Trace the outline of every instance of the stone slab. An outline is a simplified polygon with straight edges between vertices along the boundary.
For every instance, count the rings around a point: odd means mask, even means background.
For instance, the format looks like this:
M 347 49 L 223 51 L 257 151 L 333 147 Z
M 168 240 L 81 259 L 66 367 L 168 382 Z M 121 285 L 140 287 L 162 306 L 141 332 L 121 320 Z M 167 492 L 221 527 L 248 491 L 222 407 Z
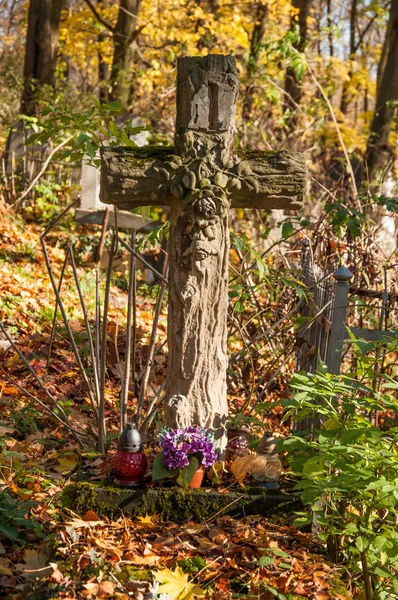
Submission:
M 292 517 L 295 511 L 301 511 L 303 507 L 298 496 L 290 493 L 284 493 L 280 490 L 265 490 L 258 488 L 251 488 L 220 493 L 213 489 L 185 490 L 178 487 L 148 488 L 126 488 L 113 484 L 81 481 L 69 484 L 63 491 L 62 502 L 63 506 L 71 509 L 82 516 L 90 509 L 100 516 L 117 518 L 123 515 L 131 517 L 150 515 L 156 515 L 166 521 L 180 522 L 191 519 L 200 522 L 227 514 L 237 518 L 251 515 L 260 515 L 276 522 L 286 523 L 288 516 Z
M 143 219 L 142 215 L 134 214 L 128 211 L 119 211 L 117 213 L 117 224 L 119 228 L 132 229 L 130 228 L 140 229 L 148 223 L 148 221 Z M 83 224 L 103 224 L 105 213 L 105 209 L 101 210 L 94 210 L 79 208 L 75 212 L 75 220 Z M 115 226 L 114 210 L 110 210 L 108 224 L 111 228 Z

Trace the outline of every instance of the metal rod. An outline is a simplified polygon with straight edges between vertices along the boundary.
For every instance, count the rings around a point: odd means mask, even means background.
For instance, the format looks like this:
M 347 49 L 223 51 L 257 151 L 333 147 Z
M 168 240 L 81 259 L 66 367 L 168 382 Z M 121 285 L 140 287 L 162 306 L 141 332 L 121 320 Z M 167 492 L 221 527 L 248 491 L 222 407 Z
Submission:
M 53 342 L 54 342 L 56 321 L 58 308 L 58 299 L 56 298 L 54 313 L 50 337 L 48 355 L 46 365 L 48 369 L 50 360 Z M 64 262 L 62 268 L 58 285 L 58 294 L 60 294 L 61 289 L 63 281 L 65 270 L 67 265 L 68 253 L 66 253 Z
M 57 421 L 63 426 L 65 426 L 71 433 L 75 433 L 77 435 L 84 435 L 86 436 L 90 434 L 83 431 L 78 431 L 73 428 L 70 424 L 62 419 L 52 410 L 39 399 L 37 398 L 27 390 L 22 387 L 13 377 L 0 366 L 0 370 L 23 394 L 30 398 L 37 403 Z
M 83 380 L 86 386 L 92 407 L 95 413 L 95 403 L 91 387 L 91 383 L 88 378 L 85 370 L 71 329 L 69 323 L 63 303 L 57 288 L 53 272 L 51 266 L 43 235 L 40 237 L 41 244 L 46 264 L 47 269 L 53 289 L 55 295 L 57 299 L 63 319 L 74 354 Z
M 144 399 L 146 388 L 148 382 L 149 376 L 154 354 L 158 324 L 164 295 L 167 283 L 167 279 L 164 277 L 161 283 L 155 310 L 155 314 L 153 323 L 148 355 L 144 375 L 141 384 L 137 410 L 137 425 L 139 426 L 141 422 Z M 167 274 L 168 268 L 168 257 L 166 257 L 165 273 Z
M 96 255 L 97 262 L 100 262 L 101 260 L 104 247 L 105 239 L 108 227 L 110 212 L 110 207 L 107 207 L 104 213 L 103 223 L 102 226 L 101 235 Z
M 133 256 L 139 260 L 158 277 L 161 281 L 165 281 L 167 284 L 167 278 L 161 274 L 151 265 L 144 259 L 144 257 L 131 248 L 131 246 L 125 242 L 122 238 L 118 237 L 118 241 L 128 250 L 130 251 Z
M 75 262 L 73 250 L 71 246 L 68 246 L 69 254 L 73 273 L 77 289 L 82 310 L 87 334 L 89 345 L 90 356 L 93 370 L 94 388 L 96 400 L 96 409 L 94 412 L 98 422 L 98 409 L 100 393 L 99 392 L 99 376 L 96 363 L 95 353 L 92 335 L 89 321 L 87 311 L 84 300 L 79 280 Z
M 76 440 L 81 447 L 85 447 L 82 441 L 73 429 L 66 414 L 55 398 L 49 392 L 44 385 L 42 381 L 18 347 L 9 335 L 6 329 L 2 323 L 0 323 L 0 328 L 13 348 L 24 363 L 39 385 L 41 389 L 59 412 L 63 418 L 64 422 L 69 424 L 70 429 L 73 430 L 73 434 Z
M 135 257 L 132 253 L 130 257 L 128 293 L 127 302 L 126 344 L 124 380 L 122 389 L 120 405 L 120 431 L 122 432 L 126 425 L 127 421 L 129 382 L 130 379 L 131 365 L 133 370 L 133 380 L 135 383 L 135 355 L 136 321 L 136 297 L 135 274 Z M 131 231 L 131 247 L 135 250 L 136 236 L 136 232 L 133 228 Z M 133 333 L 132 330 L 132 315 L 133 317 Z
M 98 448 L 101 453 L 105 453 L 106 445 L 105 407 L 105 392 L 106 370 L 107 340 L 107 321 L 109 305 L 109 298 L 112 272 L 113 260 L 115 252 L 117 234 L 113 233 L 109 257 L 109 262 L 107 271 L 105 292 L 102 325 L 101 354 L 100 358 L 101 362 L 100 371 L 100 392 L 99 415 L 99 429 Z

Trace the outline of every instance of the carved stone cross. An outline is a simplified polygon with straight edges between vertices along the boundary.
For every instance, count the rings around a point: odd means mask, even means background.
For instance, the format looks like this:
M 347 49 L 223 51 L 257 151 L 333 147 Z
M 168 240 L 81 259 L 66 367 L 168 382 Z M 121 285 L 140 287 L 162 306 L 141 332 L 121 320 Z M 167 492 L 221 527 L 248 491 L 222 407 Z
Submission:
M 227 331 L 229 239 L 229 214 L 231 208 L 297 208 L 301 206 L 306 184 L 306 169 L 303 156 L 294 152 L 238 151 L 234 149 L 235 115 L 239 81 L 235 60 L 232 56 L 210 55 L 204 57 L 183 57 L 178 60 L 177 85 L 177 113 L 175 147 L 102 148 L 101 200 L 121 208 L 131 209 L 145 205 L 170 205 L 168 343 L 168 362 L 165 403 L 165 419 L 168 426 L 202 425 L 212 428 L 221 446 L 225 441 L 225 429 L 228 412 L 226 383 L 227 359 Z

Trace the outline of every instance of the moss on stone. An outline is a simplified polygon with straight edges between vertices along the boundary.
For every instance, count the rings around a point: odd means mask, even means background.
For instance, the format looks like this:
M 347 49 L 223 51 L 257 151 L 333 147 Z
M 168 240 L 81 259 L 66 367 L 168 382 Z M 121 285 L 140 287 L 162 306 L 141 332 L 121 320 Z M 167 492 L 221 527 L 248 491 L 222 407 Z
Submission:
M 131 162 L 135 162 L 153 160 L 171 161 L 176 154 L 176 149 L 172 146 L 161 146 L 150 145 L 139 148 L 135 148 L 113 147 L 108 150 L 113 151 L 117 151 Z
M 240 158 L 249 160 L 252 159 L 258 159 L 267 160 L 268 157 L 274 156 L 283 152 L 287 152 L 289 151 L 261 150 L 248 150 L 238 149 L 237 154 Z
M 123 569 L 118 575 L 118 579 L 123 583 L 130 581 L 144 581 L 151 582 L 153 579 L 152 571 L 148 569 L 136 567 L 131 565 L 126 565 Z
M 339 573 L 335 573 L 328 581 L 329 586 L 328 593 L 333 597 L 338 594 L 342 596 L 348 600 L 351 598 L 350 594 L 348 593 L 346 584 L 343 582 Z
M 297 496 L 259 489 L 255 494 L 253 489 L 248 493 L 238 490 L 223 495 L 212 489 L 184 490 L 178 487 L 164 488 L 123 488 L 111 483 L 86 482 L 82 481 L 65 486 L 61 501 L 62 506 L 70 508 L 83 515 L 89 508 L 100 515 L 115 518 L 122 514 L 133 517 L 158 514 L 162 519 L 177 522 L 193 519 L 199 522 L 210 520 L 216 515 L 230 514 L 237 517 L 254 514 L 262 515 L 274 520 L 282 516 L 285 523 L 288 515 L 302 508 L 301 504 Z

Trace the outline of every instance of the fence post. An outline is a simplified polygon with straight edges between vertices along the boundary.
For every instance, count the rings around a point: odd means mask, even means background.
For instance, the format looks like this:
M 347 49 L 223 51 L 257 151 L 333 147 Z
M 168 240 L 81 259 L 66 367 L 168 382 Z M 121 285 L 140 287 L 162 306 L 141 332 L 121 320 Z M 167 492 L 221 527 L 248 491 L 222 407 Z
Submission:
M 336 282 L 335 287 L 335 294 L 332 312 L 332 322 L 329 340 L 326 365 L 329 373 L 340 375 L 342 344 L 343 340 L 347 338 L 347 334 L 345 326 L 350 284 L 353 275 L 345 266 L 341 266 L 334 272 L 333 276 Z

